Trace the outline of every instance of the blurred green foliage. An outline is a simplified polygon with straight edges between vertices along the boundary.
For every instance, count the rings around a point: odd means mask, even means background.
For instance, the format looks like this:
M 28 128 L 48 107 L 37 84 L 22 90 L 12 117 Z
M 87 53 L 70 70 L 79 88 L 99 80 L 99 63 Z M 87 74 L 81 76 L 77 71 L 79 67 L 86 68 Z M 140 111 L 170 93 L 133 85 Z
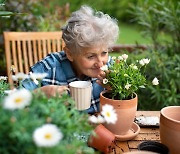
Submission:
M 22 15 L 8 16 L 5 18 L 0 18 L 0 22 L 5 24 L 0 24 L 0 34 L 4 31 L 51 31 L 60 30 L 60 26 L 61 27 L 63 22 L 65 21 L 69 14 L 69 9 L 67 5 L 61 6 L 56 6 L 55 5 L 53 9 L 50 8 L 50 1 L 34 0 L 6 0 L 3 8 L 1 8 L 1 12 L 6 10 L 11 11 L 17 14 L 18 13 L 23 13 L 23 17 Z
M 10 88 L 9 84 L 5 81 L 4 80 L 0 80 L 0 102 L 1 102 L 6 94 L 5 95 L 5 90 L 8 90 Z
M 54 1 L 48 0 L 45 1 L 41 0 L 6 0 L 5 3 L 6 5 L 2 8 L 0 8 L 1 11 L 6 10 L 11 11 L 17 13 L 25 13 L 23 17 L 21 16 L 12 16 L 9 18 L 0 18 L 0 22 L 4 24 L 0 24 L 0 33 L 5 30 L 16 31 L 51 31 L 60 30 L 60 28 L 65 22 L 72 12 L 80 8 L 81 5 L 88 5 L 95 9 L 96 10 L 102 11 L 117 19 L 119 21 L 130 23 L 134 15 L 129 13 L 128 11 L 131 5 L 133 5 L 137 6 L 147 2 L 147 0 L 105 0 L 107 1 L 101 0 L 96 1 L 92 0 L 75 0 L 77 1 L 72 0 L 66 1 L 68 0 L 52 0 Z M 154 5 L 155 1 L 153 0 L 148 2 L 148 6 Z M 178 2 L 178 0 L 171 0 L 174 4 Z M 159 0 L 159 2 L 163 1 L 167 1 L 165 0 Z
M 5 154 L 13 153 L 18 154 L 50 154 L 50 153 L 54 154 L 65 153 L 72 154 L 76 153 L 93 154 L 95 153 L 93 149 L 87 146 L 87 140 L 93 128 L 89 125 L 88 120 L 88 114 L 78 112 L 74 106 L 74 101 L 67 95 L 62 95 L 62 97 L 57 96 L 55 97 L 47 98 L 44 94 L 40 92 L 35 92 L 37 93 L 33 93 L 33 97 L 30 105 L 22 109 L 17 109 L 12 111 L 3 108 L 3 100 L 1 97 L 0 104 L 0 110 L 1 118 L 0 123 L 1 127 L 0 140 L 0 153 Z M 32 136 L 34 131 L 38 128 L 47 123 L 50 123 L 56 125 L 63 135 L 62 139 L 56 146 L 52 147 L 40 147 L 36 146 L 33 140 Z M 7 85 L 0 81 L 0 87 L 3 83 L 5 87 L 3 89 L 5 89 Z M 0 91 L 2 92 L 2 88 Z
M 152 5 L 150 7 L 147 0 L 147 3 L 143 3 L 142 5 L 132 7 L 132 12 L 135 16 L 138 23 L 142 26 L 143 30 L 145 36 L 149 36 L 152 40 L 153 44 L 154 45 L 149 47 L 148 51 L 141 53 L 137 52 L 137 56 L 134 51 L 134 57 L 139 56 L 137 57 L 143 56 L 147 57 L 151 59 L 147 72 L 148 73 L 147 77 L 152 80 L 156 76 L 159 80 L 159 84 L 158 88 L 156 87 L 150 86 L 145 89 L 139 93 L 139 109 L 146 110 L 159 110 L 163 107 L 171 105 L 180 105 L 180 81 L 179 83 L 180 75 L 180 26 L 180 2 L 174 4 L 172 1 L 162 2 L 157 1 Z M 167 41 L 159 40 L 160 30 L 161 28 L 168 32 L 170 36 L 172 41 Z
M 174 1 L 161 1 L 163 2 L 155 1 L 151 6 L 148 0 L 146 2 L 135 6 L 135 5 L 131 7 L 131 11 L 129 11 L 130 13 L 134 15 L 134 19 L 142 28 L 144 36 L 147 37 L 147 36 L 151 38 L 153 42 L 154 46 L 156 50 L 160 44 L 163 40 L 158 40 L 160 39 L 159 35 L 162 30 L 169 33 L 171 36 L 173 42 L 174 52 L 176 52 L 179 50 L 180 46 L 179 41 L 180 43 L 180 17 L 179 19 L 180 13 L 180 2 L 175 3 Z

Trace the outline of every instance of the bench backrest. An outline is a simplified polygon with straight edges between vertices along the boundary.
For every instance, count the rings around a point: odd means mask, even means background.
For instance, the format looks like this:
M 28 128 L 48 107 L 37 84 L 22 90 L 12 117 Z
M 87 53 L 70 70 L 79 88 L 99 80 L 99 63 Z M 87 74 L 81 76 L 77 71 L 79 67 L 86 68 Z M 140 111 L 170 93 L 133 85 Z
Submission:
M 29 68 L 38 61 L 45 57 L 48 54 L 52 52 L 62 51 L 64 46 L 64 43 L 62 39 L 62 34 L 61 30 L 56 32 L 4 32 L 5 51 L 7 68 L 7 74 L 10 85 L 13 85 L 11 68 L 12 64 L 16 70 L 16 73 L 21 72 L 26 73 L 26 75 L 29 71 Z

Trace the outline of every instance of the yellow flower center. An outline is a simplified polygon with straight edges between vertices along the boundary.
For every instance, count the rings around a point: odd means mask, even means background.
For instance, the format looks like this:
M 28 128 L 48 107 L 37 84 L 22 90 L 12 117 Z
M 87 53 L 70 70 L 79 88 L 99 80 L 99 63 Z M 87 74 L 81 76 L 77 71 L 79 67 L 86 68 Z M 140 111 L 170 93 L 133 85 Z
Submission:
M 15 99 L 15 103 L 19 104 L 20 103 L 24 100 L 20 97 L 18 97 Z
M 44 139 L 51 139 L 52 137 L 53 136 L 49 133 L 46 133 L 44 137 L 46 138 Z
M 108 112 L 106 113 L 107 117 L 110 117 L 111 116 L 110 112 Z

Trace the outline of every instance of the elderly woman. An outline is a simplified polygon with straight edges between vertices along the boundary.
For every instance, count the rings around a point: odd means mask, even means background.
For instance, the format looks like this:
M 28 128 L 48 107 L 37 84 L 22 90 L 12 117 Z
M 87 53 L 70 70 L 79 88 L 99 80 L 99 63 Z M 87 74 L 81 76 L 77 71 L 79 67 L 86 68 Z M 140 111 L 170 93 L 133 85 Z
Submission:
M 108 64 L 109 58 L 108 51 L 111 46 L 116 40 L 118 36 L 119 29 L 116 20 L 113 19 L 108 15 L 101 12 L 94 12 L 90 7 L 86 6 L 82 6 L 78 11 L 72 13 L 72 15 L 68 21 L 66 26 L 62 29 L 63 31 L 63 39 L 65 43 L 64 51 L 59 52 L 50 54 L 45 58 L 31 67 L 31 72 L 38 73 L 45 73 L 49 74 L 42 80 L 42 83 L 40 89 L 48 96 L 54 96 L 57 92 L 62 93 L 68 89 L 68 84 L 73 81 L 80 80 L 86 80 L 91 81 L 93 87 L 91 103 L 91 107 L 86 111 L 89 113 L 94 113 L 99 111 L 99 98 L 100 92 L 105 89 L 95 81 L 98 79 L 101 80 L 103 79 L 103 71 L 100 69 L 103 65 Z M 22 82 L 23 87 L 30 90 L 33 90 L 39 87 L 30 79 L 27 79 Z

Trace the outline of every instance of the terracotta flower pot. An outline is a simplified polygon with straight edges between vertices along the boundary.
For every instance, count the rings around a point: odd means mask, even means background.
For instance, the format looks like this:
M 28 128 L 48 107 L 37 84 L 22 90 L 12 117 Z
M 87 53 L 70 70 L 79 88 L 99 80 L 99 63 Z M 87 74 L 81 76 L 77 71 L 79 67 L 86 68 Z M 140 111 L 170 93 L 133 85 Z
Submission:
M 109 153 L 110 152 L 110 148 L 112 144 L 115 139 L 115 135 L 107 129 L 101 124 L 99 124 L 94 130 L 95 134 L 90 135 L 88 142 L 88 144 L 89 146 L 94 148 L 100 151 L 105 153 Z
M 118 118 L 115 124 L 106 124 L 108 123 L 102 124 L 113 133 L 116 135 L 123 135 L 127 134 L 131 127 L 132 127 L 132 123 L 133 124 L 137 109 L 137 96 L 135 93 L 135 97 L 133 99 L 127 100 L 115 100 L 108 98 L 105 97 L 105 93 L 108 93 L 108 91 L 102 91 L 100 95 L 100 110 L 102 110 L 102 106 L 106 104 L 112 105 L 114 108 L 117 114 L 117 118 Z
M 160 113 L 160 138 L 162 143 L 166 145 L 169 149 L 171 154 L 176 154 L 180 153 L 180 106 L 169 106 L 164 108 L 163 108 Z

